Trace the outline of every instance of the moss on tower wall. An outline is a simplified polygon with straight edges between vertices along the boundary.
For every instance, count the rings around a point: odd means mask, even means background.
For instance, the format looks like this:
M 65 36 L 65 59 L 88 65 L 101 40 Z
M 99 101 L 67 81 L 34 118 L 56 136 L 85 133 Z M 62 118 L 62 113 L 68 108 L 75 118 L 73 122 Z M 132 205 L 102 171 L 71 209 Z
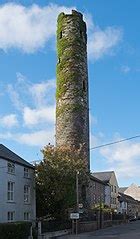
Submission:
M 64 104 L 66 105 L 62 105 L 64 106 L 60 108 L 57 108 L 56 112 L 56 116 L 58 117 L 62 114 L 67 112 L 66 111 L 72 112 L 70 113 L 72 114 L 74 112 L 80 112 L 81 111 L 82 112 L 84 108 L 83 107 L 81 104 L 70 104 L 72 105 L 68 104 Z
M 56 99 L 56 144 L 59 146 L 67 144 L 77 146 L 81 144 L 85 144 L 85 152 L 88 161 L 89 159 L 89 129 L 88 106 L 88 84 L 87 61 L 87 45 L 86 25 L 81 14 L 75 11 L 72 11 L 72 14 L 67 15 L 67 14 L 62 13 L 58 16 L 57 35 L 57 53 L 58 61 L 56 71 L 57 80 Z M 84 90 L 83 88 L 83 84 L 85 85 Z
M 85 23 L 82 19 L 82 15 L 75 12 L 77 14 L 69 15 L 65 15 L 64 13 L 60 13 L 58 17 L 57 34 L 57 52 L 58 58 L 60 62 L 57 65 L 57 88 L 56 97 L 57 99 L 63 96 L 67 90 L 66 83 L 68 79 L 70 82 L 75 81 L 75 79 L 79 77 L 79 72 L 65 72 L 64 70 L 74 66 L 75 62 L 83 61 L 83 60 L 85 56 L 82 52 L 82 47 L 83 49 L 83 53 L 86 49 L 85 50 L 86 44 L 85 46 L 86 38 L 86 27 Z M 64 32 L 68 25 L 72 16 L 72 21 L 75 22 L 75 27 L 77 27 L 79 31 L 74 34 L 72 30 L 70 31 L 68 35 L 64 35 Z M 80 32 L 84 34 L 85 42 L 84 42 L 82 36 L 81 38 Z M 60 38 L 61 33 L 62 37 Z M 71 61 L 68 60 L 71 59 Z

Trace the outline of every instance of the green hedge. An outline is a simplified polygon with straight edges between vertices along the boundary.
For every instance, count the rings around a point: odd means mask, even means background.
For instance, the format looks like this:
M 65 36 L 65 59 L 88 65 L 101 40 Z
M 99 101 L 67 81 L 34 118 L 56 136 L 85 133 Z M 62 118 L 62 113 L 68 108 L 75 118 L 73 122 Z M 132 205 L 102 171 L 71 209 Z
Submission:
M 28 239 L 29 234 L 30 236 L 30 231 L 31 223 L 29 222 L 19 222 L 15 223 L 1 223 L 0 226 L 0 239 Z

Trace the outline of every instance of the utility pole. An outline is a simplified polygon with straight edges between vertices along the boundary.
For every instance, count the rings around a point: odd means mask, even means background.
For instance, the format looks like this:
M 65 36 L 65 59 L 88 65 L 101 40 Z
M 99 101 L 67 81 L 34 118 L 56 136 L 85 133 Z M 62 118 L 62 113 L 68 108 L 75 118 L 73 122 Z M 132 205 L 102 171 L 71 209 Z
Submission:
M 78 175 L 79 177 L 79 171 L 77 171 L 76 174 L 76 203 L 77 213 L 79 213 L 79 180 Z

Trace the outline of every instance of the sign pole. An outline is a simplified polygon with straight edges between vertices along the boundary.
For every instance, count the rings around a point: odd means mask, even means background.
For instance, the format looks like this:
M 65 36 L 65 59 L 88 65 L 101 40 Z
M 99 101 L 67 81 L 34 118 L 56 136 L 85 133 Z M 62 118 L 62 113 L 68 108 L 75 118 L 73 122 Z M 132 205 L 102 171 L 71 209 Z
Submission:
M 76 201 L 77 213 L 79 213 L 79 181 L 78 174 L 79 176 L 79 171 L 77 171 L 76 174 Z M 76 236 L 78 233 L 78 221 L 76 218 Z

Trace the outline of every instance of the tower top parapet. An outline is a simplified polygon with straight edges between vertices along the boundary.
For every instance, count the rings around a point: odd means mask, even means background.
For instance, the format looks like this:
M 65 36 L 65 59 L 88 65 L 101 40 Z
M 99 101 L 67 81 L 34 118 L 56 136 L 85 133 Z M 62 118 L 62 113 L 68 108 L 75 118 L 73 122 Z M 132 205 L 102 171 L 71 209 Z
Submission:
M 75 10 L 74 11 L 73 9 L 71 14 L 66 14 L 63 12 L 60 13 L 58 17 L 58 22 L 61 17 L 74 16 L 80 17 L 81 20 L 83 20 L 83 14 L 82 14 L 79 12 Z

